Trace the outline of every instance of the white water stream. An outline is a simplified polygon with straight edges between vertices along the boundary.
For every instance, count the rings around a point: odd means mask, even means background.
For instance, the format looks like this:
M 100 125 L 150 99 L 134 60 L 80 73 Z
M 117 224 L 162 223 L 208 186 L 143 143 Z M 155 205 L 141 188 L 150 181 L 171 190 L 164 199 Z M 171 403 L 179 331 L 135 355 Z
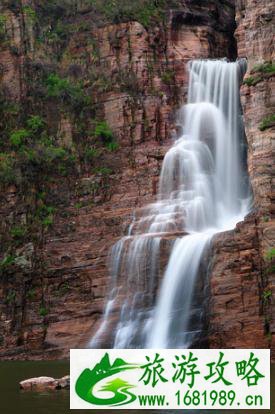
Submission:
M 190 77 L 188 95 L 188 103 L 180 110 L 178 123 L 183 133 L 175 142 L 164 158 L 160 180 L 158 199 L 155 203 L 144 208 L 136 214 L 128 235 L 120 240 L 112 249 L 111 257 L 112 288 L 100 328 L 89 344 L 92 347 L 101 347 L 103 337 L 109 336 L 114 347 L 122 348 L 133 347 L 190 347 L 201 329 L 200 322 L 202 309 L 194 306 L 193 299 L 196 292 L 196 284 L 203 271 L 202 262 L 212 236 L 219 232 L 231 229 L 248 213 L 250 204 L 249 189 L 243 154 L 243 129 L 239 98 L 239 87 L 242 69 L 240 62 L 230 63 L 224 60 L 198 60 L 190 62 L 189 67 Z M 170 246 L 169 260 L 163 275 L 160 274 L 161 245 L 164 239 Z M 154 302 L 160 278 L 162 279 L 156 302 Z M 118 320 L 113 316 L 119 312 Z

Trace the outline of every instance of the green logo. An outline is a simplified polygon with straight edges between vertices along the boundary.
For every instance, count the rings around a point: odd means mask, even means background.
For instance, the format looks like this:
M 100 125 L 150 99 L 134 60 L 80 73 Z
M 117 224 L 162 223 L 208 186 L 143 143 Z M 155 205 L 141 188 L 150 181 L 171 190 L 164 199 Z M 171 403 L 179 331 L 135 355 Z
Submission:
M 97 393 L 109 391 L 114 395 L 106 399 L 99 396 L 94 395 L 96 385 L 103 380 L 121 372 L 132 369 L 140 368 L 140 365 L 127 363 L 123 360 L 119 358 L 111 365 L 108 352 L 106 353 L 100 362 L 94 366 L 95 367 L 91 370 L 87 368 L 83 371 L 76 382 L 76 392 L 80 398 L 94 405 L 101 405 L 118 406 L 131 403 L 136 400 L 137 397 L 128 390 L 135 387 L 135 386 L 128 383 L 128 382 L 116 377 L 108 382 L 97 391 Z

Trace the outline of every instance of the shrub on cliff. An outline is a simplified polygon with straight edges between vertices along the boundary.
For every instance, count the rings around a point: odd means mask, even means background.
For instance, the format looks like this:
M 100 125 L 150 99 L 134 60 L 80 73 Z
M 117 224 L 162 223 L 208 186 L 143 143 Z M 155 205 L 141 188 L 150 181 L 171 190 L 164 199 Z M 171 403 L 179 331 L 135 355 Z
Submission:
M 274 74 L 275 72 L 275 64 L 272 62 L 266 62 L 264 63 L 258 64 L 253 67 L 251 71 L 253 73 L 257 72 L 269 74 Z
M 262 120 L 262 121 L 259 126 L 259 128 L 262 132 L 263 131 L 274 126 L 275 126 L 275 115 L 271 114 L 273 115 L 268 116 Z
M 75 170 L 76 159 L 71 150 L 64 148 L 56 143 L 54 138 L 48 136 L 45 127 L 45 122 L 39 115 L 31 115 L 26 122 L 27 128 L 23 128 L 12 132 L 9 139 L 13 152 L 13 157 L 7 155 L 0 157 L 0 179 L 3 184 L 10 184 L 15 181 L 14 173 L 13 171 L 15 167 L 21 172 L 21 178 L 24 182 L 36 180 L 41 174 L 46 176 L 50 173 L 57 173 L 64 176 Z
M 47 91 L 49 97 L 59 97 L 66 98 L 66 95 L 69 95 L 71 91 L 71 86 L 68 80 L 60 78 L 59 75 L 53 73 L 49 75 L 46 81 Z
M 16 247 L 24 244 L 25 241 L 27 241 L 28 235 L 28 229 L 26 225 L 18 224 L 16 224 L 11 227 L 10 232 L 11 242 L 11 246 Z
M 64 102 L 68 104 L 75 110 L 82 110 L 91 105 L 91 98 L 85 93 L 84 89 L 80 83 L 72 83 L 69 79 L 65 78 L 61 78 L 58 74 L 50 74 L 46 80 L 47 96 L 51 98 L 57 98 Z
M 62 147 L 57 146 L 49 139 L 45 139 L 35 143 L 29 147 L 23 148 L 19 155 L 19 162 L 21 167 L 27 175 L 31 175 L 35 173 L 40 173 L 44 174 L 51 173 L 57 173 L 66 176 L 70 171 L 74 171 L 75 165 L 75 158 L 73 154 L 68 150 Z
M 33 22 L 35 22 L 37 17 L 36 14 L 35 10 L 29 5 L 23 5 L 22 10 L 25 16 Z
M 27 121 L 27 125 L 28 129 L 32 131 L 34 133 L 36 133 L 42 130 L 44 130 L 43 129 L 45 125 L 44 121 L 40 116 L 36 115 L 32 115 Z
M 4 14 L 0 14 L 0 40 L 4 40 L 6 36 L 6 16 Z
M 14 167 L 14 160 L 11 154 L 5 153 L 0 153 L 0 184 L 5 185 L 10 185 L 15 183 L 16 179 Z
M 96 123 L 95 130 L 95 137 L 97 138 L 101 138 L 104 144 L 105 143 L 109 143 L 113 141 L 114 137 L 113 133 L 106 121 L 99 121 Z
M 253 77 L 254 76 L 250 76 L 246 78 L 243 82 L 243 84 L 250 86 L 255 86 L 260 82 L 263 80 L 261 76 L 257 76 Z
M 112 152 L 117 151 L 119 148 L 119 144 L 116 142 L 110 142 L 106 144 L 107 149 Z
M 109 22 L 118 23 L 126 21 L 138 21 L 146 28 L 150 26 L 153 21 L 158 22 L 163 21 L 165 14 L 165 9 L 176 7 L 180 4 L 178 0 L 142 0 L 138 1 L 128 0 L 120 1 L 122 0 L 89 0 L 89 2 L 93 8 L 95 13 L 98 13 L 101 17 Z
M 267 252 L 265 258 L 266 256 L 266 260 L 273 261 L 275 258 L 275 248 L 270 248 Z
M 251 73 L 255 76 L 249 76 L 242 82 L 245 84 L 249 86 L 255 86 L 260 82 L 269 77 L 274 75 L 275 73 L 275 67 L 274 63 L 270 62 L 263 62 L 265 63 L 258 64 L 253 67 L 251 71 Z
M 175 77 L 175 73 L 171 70 L 170 69 L 166 70 L 162 75 L 161 78 L 163 83 L 168 84 L 168 85 L 172 83 L 173 82 Z
M 15 260 L 15 256 L 11 255 L 6 255 L 0 262 L 0 273 L 8 268 L 13 265 Z
M 10 138 L 10 142 L 13 147 L 19 147 L 23 145 L 30 136 L 30 132 L 25 129 L 20 129 L 11 133 Z
M 97 158 L 101 153 L 102 152 L 98 149 L 94 147 L 89 147 L 91 148 L 86 148 L 84 154 L 84 159 L 86 162 L 90 162 Z
M 33 115 L 28 118 L 26 122 L 27 128 L 23 128 L 13 131 L 10 135 L 10 144 L 14 147 L 18 148 L 21 147 L 25 144 L 26 144 L 32 140 L 40 134 L 43 130 L 45 126 L 45 124 L 43 120 L 40 116 L 36 115 Z

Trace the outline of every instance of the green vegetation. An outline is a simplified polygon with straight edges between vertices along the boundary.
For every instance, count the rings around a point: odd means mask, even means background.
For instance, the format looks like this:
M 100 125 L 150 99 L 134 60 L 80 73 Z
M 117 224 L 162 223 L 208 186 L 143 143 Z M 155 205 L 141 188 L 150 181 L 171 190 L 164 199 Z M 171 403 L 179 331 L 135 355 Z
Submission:
M 48 316 L 47 315 L 49 311 L 48 310 L 48 309 L 42 306 L 43 307 L 40 307 L 39 311 L 39 315 L 42 317 Z
M 247 78 L 243 81 L 243 84 L 250 86 L 256 86 L 257 84 L 258 83 L 262 81 L 262 77 L 261 76 L 257 76 L 255 77 L 251 76 Z
M 71 34 L 77 32 L 77 24 L 71 23 L 68 20 L 64 21 L 67 16 L 75 14 L 76 8 L 73 1 L 50 0 L 46 1 L 40 1 L 38 6 L 36 3 L 36 15 L 33 21 L 36 25 L 35 27 L 38 32 L 35 41 L 37 45 L 44 44 L 48 46 L 49 53 L 51 53 L 54 59 L 59 60 L 62 56 L 65 48 L 69 41 Z
M 117 151 L 119 148 L 119 144 L 116 142 L 110 142 L 106 144 L 107 149 L 112 152 Z
M 45 124 L 42 118 L 38 115 L 32 115 L 27 121 L 27 126 L 30 131 L 32 131 L 32 133 L 36 133 L 43 130 Z
M 168 84 L 168 85 L 172 83 L 174 79 L 175 74 L 174 73 L 172 70 L 167 70 L 162 74 L 161 78 L 163 83 Z
M 271 275 L 269 274 L 274 274 L 275 270 L 275 263 L 274 265 L 275 259 L 275 248 L 271 248 L 266 252 L 265 257 L 266 265 L 267 265 L 264 272 L 266 276 Z
M 139 21 L 143 26 L 147 28 L 154 22 L 162 22 L 165 18 L 165 11 L 166 9 L 178 6 L 179 1 L 173 0 L 141 0 L 137 2 L 130 0 L 89 0 L 94 9 L 101 17 L 101 18 L 111 22 L 117 23 L 125 21 L 134 20 Z
M 266 260 L 271 261 L 275 259 L 275 248 L 270 248 L 267 252 L 265 256 Z
M 7 255 L 7 256 L 3 258 L 0 262 L 0 270 L 5 270 L 14 264 L 15 258 L 15 256 L 11 255 Z
M 70 154 L 68 150 L 64 148 L 55 146 L 53 142 L 50 140 L 47 142 L 39 142 L 29 149 L 26 149 L 24 154 L 27 160 L 34 166 L 36 166 L 45 171 L 49 168 L 53 168 L 53 171 L 57 171 L 62 175 L 66 175 L 66 165 L 73 167 L 74 161 L 74 156 Z
M 27 231 L 25 227 L 21 226 L 15 226 L 11 228 L 11 236 L 15 239 L 19 240 L 25 237 Z
M 38 220 L 42 225 L 43 226 L 47 228 L 51 226 L 53 226 L 52 225 L 54 221 L 54 215 L 56 212 L 56 208 L 52 206 L 48 206 L 44 204 L 41 205 L 41 206 L 37 208 L 36 213 L 36 217 Z
M 179 3 L 179 0 L 140 0 L 136 2 L 132 0 L 85 0 L 85 5 L 90 5 L 91 9 L 96 17 L 98 23 L 107 23 L 105 22 L 118 23 L 132 20 L 139 21 L 144 27 L 148 27 L 155 22 L 162 22 L 165 18 L 165 10 L 169 8 L 178 7 Z M 46 23 L 51 23 L 52 29 L 56 31 L 56 27 L 61 19 L 75 15 L 77 12 L 76 2 L 71 0 L 50 0 L 46 1 L 39 1 L 34 10 L 31 6 L 25 6 L 24 10 L 27 15 L 32 18 Z M 13 0 L 13 9 L 18 9 L 20 6 L 19 0 Z
M 10 136 L 10 142 L 13 147 L 22 147 L 29 140 L 35 136 L 44 129 L 44 122 L 40 116 L 36 115 L 32 115 L 26 122 L 27 126 L 27 128 L 23 128 L 13 131 Z
M 71 89 L 71 85 L 69 81 L 67 79 L 63 79 L 59 77 L 60 76 L 56 74 L 52 74 L 50 75 L 49 75 L 46 81 L 47 90 L 49 98 L 50 97 L 65 97 L 65 95 L 70 93 Z
M 6 35 L 6 16 L 4 14 L 0 14 L 0 39 L 3 40 L 5 39 Z
M 58 290 L 58 294 L 61 296 L 62 296 L 68 293 L 70 289 L 70 286 L 68 282 L 65 282 L 59 286 Z
M 31 300 L 33 300 L 35 298 L 36 294 L 36 289 L 34 288 L 30 289 L 29 289 L 26 294 L 26 297 Z
M 16 183 L 16 177 L 14 167 L 14 160 L 11 154 L 5 153 L 0 153 L 0 183 L 2 183 L 2 185 L 10 185 Z
M 98 167 L 94 169 L 94 173 L 104 176 L 110 176 L 108 175 L 112 174 L 112 170 L 110 168 L 104 167 Z
M 79 210 L 79 208 L 80 210 L 83 206 L 82 202 L 78 202 L 75 204 L 75 208 Z
M 53 45 L 55 44 L 56 45 L 60 43 L 61 41 L 66 39 L 68 34 L 68 32 L 67 27 L 62 22 L 58 21 L 54 29 L 49 30 L 44 34 L 46 42 Z
M 270 115 L 263 119 L 259 126 L 259 128 L 262 132 L 263 131 L 275 125 L 275 115 Z
M 68 78 L 62 78 L 58 75 L 53 73 L 49 75 L 45 82 L 47 89 L 47 96 L 50 98 L 56 98 L 60 99 L 64 103 L 69 105 L 75 110 L 79 110 L 84 109 L 91 104 L 91 98 L 85 93 L 82 83 L 72 83 Z
M 13 184 L 16 188 L 16 202 L 14 208 L 14 215 L 4 220 L 3 227 L 6 231 L 1 240 L 0 253 L 3 259 L 0 263 L 0 271 L 5 270 L 17 263 L 18 248 L 29 243 L 42 245 L 47 231 L 51 229 L 57 217 L 67 214 L 74 194 L 85 193 L 84 204 L 102 203 L 110 193 L 114 157 L 109 154 L 118 150 L 119 146 L 112 130 L 102 116 L 102 103 L 96 99 L 101 90 L 108 91 L 114 87 L 135 96 L 140 93 L 136 74 L 130 70 L 126 71 L 122 69 L 111 77 L 99 64 L 99 46 L 97 38 L 91 38 L 91 28 L 111 19 L 122 21 L 131 19 L 143 21 L 144 25 L 162 24 L 165 0 L 155 1 L 141 0 L 140 4 L 134 4 L 129 0 L 122 2 L 106 0 L 91 2 L 91 7 L 95 8 L 95 15 L 99 17 L 95 22 L 85 21 L 72 17 L 79 13 L 73 0 L 51 0 L 44 2 L 40 0 L 25 6 L 20 0 L 10 0 L 4 3 L 14 13 L 27 24 L 26 28 L 34 31 L 35 44 L 30 44 L 27 33 L 26 44 L 26 52 L 38 52 L 29 54 L 22 67 L 22 74 L 26 88 L 20 100 L 15 102 L 9 95 L 4 87 L 0 87 L 0 128 L 1 132 L 0 153 L 0 186 L 4 189 Z M 5 39 L 10 15 L 0 14 L 0 40 Z M 83 47 L 76 52 L 72 35 L 79 32 Z M 33 268 L 41 266 L 38 248 L 34 254 Z M 91 182 L 84 187 L 78 178 L 87 176 L 93 174 Z M 59 59 L 64 56 L 65 64 L 59 70 Z M 47 52 L 47 61 L 39 59 L 40 54 Z M 13 45 L 13 54 L 17 55 L 22 51 Z M 93 65 L 87 65 L 87 52 L 92 60 Z M 83 203 L 76 203 L 76 208 L 81 208 Z M 66 48 L 72 38 L 72 47 Z
M 9 142 L 12 149 L 17 149 L 16 158 L 7 153 L 0 153 L 0 183 L 5 184 L 17 183 L 15 175 L 16 169 L 22 172 L 25 180 L 29 180 L 28 175 L 29 173 L 33 174 L 35 169 L 36 174 L 43 173 L 49 173 L 50 169 L 52 173 L 58 173 L 65 176 L 75 168 L 75 157 L 70 150 L 58 146 L 53 138 L 47 136 L 45 121 L 39 115 L 32 115 L 27 119 L 26 124 L 27 128 L 23 128 L 12 131 L 9 138 Z
M 16 299 L 16 292 L 14 290 L 10 290 L 7 296 L 6 297 L 6 303 L 9 304 L 14 303 Z
M 10 137 L 10 143 L 15 147 L 19 147 L 23 145 L 29 137 L 30 136 L 29 132 L 25 129 L 20 129 L 18 130 L 13 132 Z
M 35 22 L 36 20 L 36 13 L 34 9 L 30 6 L 28 5 L 24 5 L 22 8 L 23 13 L 32 21 Z
M 47 217 L 42 220 L 42 222 L 43 226 L 47 227 L 47 228 L 53 225 L 54 220 L 52 215 L 51 215 Z
M 272 295 L 272 291 L 270 290 L 265 290 L 263 293 L 263 300 L 264 304 L 267 304 L 269 301 Z
M 84 155 L 84 157 L 85 161 L 89 162 L 92 161 L 100 155 L 100 150 L 94 147 L 90 147 L 92 148 L 86 148 Z
M 48 143 L 44 141 L 45 142 L 41 142 L 39 146 L 27 152 L 26 153 L 30 161 L 37 164 L 45 162 L 45 164 L 51 165 L 52 164 L 59 160 L 64 160 L 66 157 L 67 152 L 65 148 L 53 146 L 55 145 L 50 141 Z
M 259 72 L 262 73 L 271 74 L 275 74 L 275 64 L 272 62 L 267 62 L 260 64 L 256 65 L 252 68 L 251 73 Z
M 255 76 L 250 76 L 245 79 L 243 83 L 249 86 L 256 86 L 257 84 L 265 79 L 265 75 L 271 75 L 275 74 L 275 64 L 270 62 L 264 62 L 266 63 L 259 64 L 254 66 L 251 71 L 252 74 L 255 74 Z
M 112 130 L 111 130 L 106 121 L 100 121 L 96 123 L 95 130 L 95 136 L 96 138 L 100 138 L 102 139 L 104 143 L 108 143 L 112 142 L 114 137 L 113 134 Z
M 120 70 L 117 75 L 115 81 L 119 87 L 119 90 L 123 91 L 132 96 L 132 97 L 136 97 L 142 93 L 136 73 L 132 70 Z M 114 85 L 110 84 L 109 89 L 113 89 Z

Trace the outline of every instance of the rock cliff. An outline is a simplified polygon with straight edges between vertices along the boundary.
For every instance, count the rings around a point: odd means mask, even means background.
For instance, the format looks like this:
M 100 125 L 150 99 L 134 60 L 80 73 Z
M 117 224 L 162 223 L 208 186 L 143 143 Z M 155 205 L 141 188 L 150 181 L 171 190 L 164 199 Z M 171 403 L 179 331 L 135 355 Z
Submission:
M 241 92 L 241 97 L 248 149 L 248 167 L 252 188 L 255 208 L 253 213 L 233 231 L 217 236 L 214 242 L 213 263 L 211 283 L 212 294 L 210 320 L 210 342 L 213 347 L 271 347 L 273 359 L 274 357 L 274 302 L 271 297 L 274 292 L 274 241 L 275 235 L 272 184 L 272 141 L 274 137 L 274 77 L 275 73 L 274 60 L 274 41 L 273 34 L 274 20 L 271 1 L 236 0 L 236 16 L 237 28 L 235 34 L 237 41 L 239 58 L 246 58 L 248 66 Z
M 187 87 L 187 62 L 192 58 L 236 57 L 234 1 L 196 1 L 143 1 L 138 5 L 110 7 L 110 2 L 68 1 L 20 1 L 5 0 L 0 7 L 0 125 L 2 136 L 0 155 L 0 212 L 1 216 L 0 309 L 0 358 L 59 358 L 68 355 L 68 349 L 85 345 L 102 313 L 109 282 L 107 257 L 110 246 L 126 231 L 135 208 L 143 206 L 155 197 L 161 163 L 173 135 L 177 134 L 174 112 L 185 99 Z M 248 144 L 248 165 L 257 209 L 234 231 L 218 235 L 213 244 L 213 258 L 210 274 L 211 302 L 209 312 L 210 346 L 269 347 L 274 329 L 271 320 L 271 281 L 268 253 L 274 241 L 271 224 L 271 124 L 261 131 L 259 127 L 272 112 L 271 99 L 272 73 L 253 67 L 271 62 L 271 2 L 236 2 L 238 56 L 248 58 L 247 81 L 253 75 L 262 78 L 253 85 L 249 81 L 242 87 L 242 100 Z

